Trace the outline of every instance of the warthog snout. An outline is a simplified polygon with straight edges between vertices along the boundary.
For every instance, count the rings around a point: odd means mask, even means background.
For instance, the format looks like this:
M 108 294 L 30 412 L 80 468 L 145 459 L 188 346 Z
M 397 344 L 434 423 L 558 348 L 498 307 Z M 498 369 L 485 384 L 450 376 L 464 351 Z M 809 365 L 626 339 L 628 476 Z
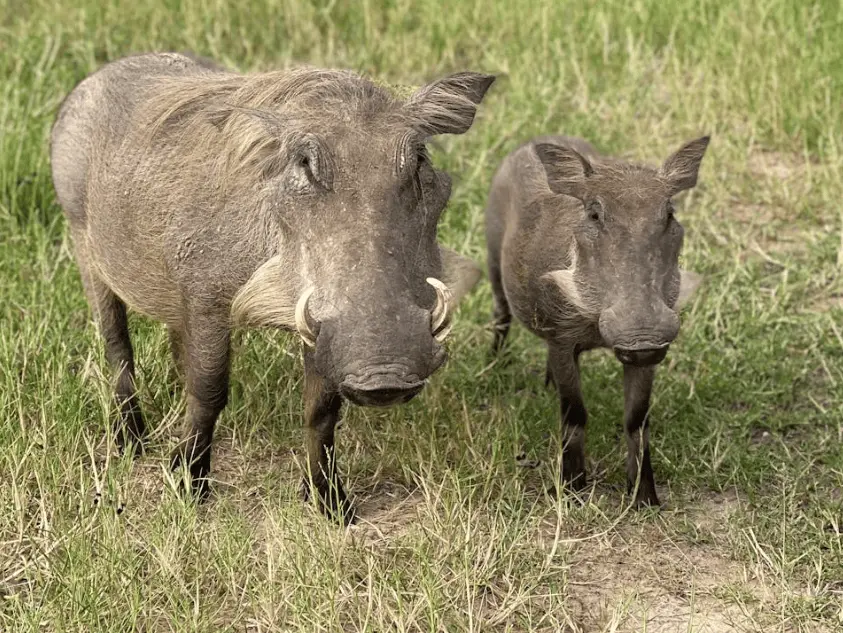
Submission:
M 677 313 L 671 309 L 659 298 L 654 298 L 648 305 L 644 306 L 623 302 L 619 302 L 602 313 L 599 320 L 599 329 L 606 342 L 613 350 L 619 361 L 625 364 L 636 366 L 645 366 L 659 364 L 665 357 L 670 344 L 678 335 L 680 324 Z
M 357 405 L 384 407 L 407 402 L 421 391 L 427 378 L 445 362 L 446 354 L 443 343 L 451 327 L 450 292 L 445 283 L 430 277 L 427 281 L 435 291 L 435 300 L 425 308 L 421 307 L 408 295 L 390 297 L 388 293 L 375 293 L 380 298 L 364 300 L 336 299 L 332 301 L 312 289 L 305 291 L 298 300 L 295 313 L 296 328 L 304 343 L 314 354 L 319 371 L 333 383 L 344 398 Z

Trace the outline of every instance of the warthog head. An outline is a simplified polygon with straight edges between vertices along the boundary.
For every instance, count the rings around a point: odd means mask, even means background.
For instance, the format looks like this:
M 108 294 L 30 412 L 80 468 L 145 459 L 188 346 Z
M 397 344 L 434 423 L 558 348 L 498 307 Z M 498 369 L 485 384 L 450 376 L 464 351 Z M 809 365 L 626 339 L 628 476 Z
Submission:
M 293 306 L 294 325 L 314 359 L 316 370 L 349 400 L 360 405 L 384 406 L 407 401 L 420 391 L 425 381 L 446 359 L 442 343 L 449 330 L 454 280 L 448 280 L 437 238 L 437 223 L 451 193 L 450 176 L 434 168 L 424 144 L 432 135 L 465 133 L 472 124 L 476 109 L 495 77 L 471 72 L 459 73 L 426 86 L 405 100 L 397 100 L 387 91 L 353 75 L 334 73 L 327 79 L 335 84 L 300 100 L 294 112 L 283 109 L 257 122 L 281 139 L 267 146 L 262 162 L 264 203 L 280 228 L 280 254 L 257 272 L 235 302 L 235 311 L 252 311 L 271 292 L 266 279 L 283 279 L 283 286 L 297 289 L 291 303 L 269 309 L 263 317 L 247 319 L 273 321 L 272 312 L 285 312 L 280 324 L 286 324 L 289 305 Z M 255 125 L 255 113 L 236 113 L 247 125 Z
M 681 295 L 691 294 L 695 280 L 679 270 L 678 259 L 683 241 L 683 228 L 674 215 L 673 195 L 696 186 L 698 170 L 709 141 L 708 136 L 687 143 L 657 169 L 613 160 L 590 160 L 570 147 L 549 143 L 538 143 L 535 150 L 544 167 L 550 189 L 555 193 L 574 197 L 582 202 L 582 213 L 572 230 L 574 237 L 570 245 L 571 268 L 551 273 L 571 303 L 582 313 L 597 319 L 601 336 L 622 363 L 634 365 L 652 365 L 661 362 L 679 330 L 677 304 Z

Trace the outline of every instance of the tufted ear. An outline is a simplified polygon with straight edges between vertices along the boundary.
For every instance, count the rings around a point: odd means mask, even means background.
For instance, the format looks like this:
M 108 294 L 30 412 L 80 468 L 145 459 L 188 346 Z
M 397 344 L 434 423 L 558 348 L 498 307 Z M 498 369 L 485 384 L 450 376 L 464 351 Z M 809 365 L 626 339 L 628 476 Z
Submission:
M 451 292 L 451 301 L 450 308 L 454 310 L 462 298 L 472 290 L 481 277 L 481 270 L 478 264 L 448 248 L 440 245 L 439 249 L 443 267 L 443 276 L 442 280 Z
M 594 172 L 592 165 L 585 157 L 571 147 L 552 143 L 538 143 L 533 147 L 545 171 L 548 185 L 553 193 L 568 195 L 583 200 L 585 192 L 585 182 Z
M 462 72 L 441 79 L 423 87 L 410 97 L 406 107 L 414 120 L 415 127 L 426 136 L 445 134 L 463 134 L 469 129 L 473 122 L 478 106 L 495 79 L 494 75 L 471 72 Z
M 682 191 L 692 188 L 696 185 L 700 165 L 710 140 L 710 136 L 704 136 L 688 143 L 668 158 L 659 170 L 659 174 L 670 186 L 673 195 Z

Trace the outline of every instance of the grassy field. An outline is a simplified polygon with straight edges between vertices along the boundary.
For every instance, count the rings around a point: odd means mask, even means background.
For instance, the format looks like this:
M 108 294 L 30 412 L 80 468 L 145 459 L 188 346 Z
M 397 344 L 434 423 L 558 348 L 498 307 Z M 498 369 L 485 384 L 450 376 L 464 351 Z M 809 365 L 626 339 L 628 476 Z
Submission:
M 365 0 L 361 2 L 84 1 L 0 0 L 0 619 L 1 631 L 398 631 L 402 632 L 519 631 L 834 631 L 843 628 L 843 314 L 843 6 L 838 0 L 508 1 Z M 198 508 L 179 498 L 166 467 L 184 404 L 166 381 L 170 360 L 163 328 L 137 317 L 132 321 L 142 401 L 152 431 L 146 456 L 135 462 L 117 457 L 106 434 L 114 412 L 106 367 L 50 181 L 46 138 L 59 102 L 76 82 L 105 62 L 134 51 L 195 50 L 246 72 L 301 62 L 352 68 L 393 84 L 418 84 L 448 72 L 472 68 L 501 74 L 469 135 L 445 140 L 433 158 L 455 176 L 454 194 L 439 231 L 444 243 L 484 261 L 482 210 L 494 166 L 519 142 L 543 132 L 584 135 L 601 149 L 644 160 L 660 160 L 683 141 L 710 132 L 714 136 L 697 187 L 678 208 L 687 232 L 683 266 L 706 275 L 656 383 L 653 417 L 654 466 L 664 509 L 636 513 L 624 495 L 621 366 L 606 353 L 584 357 L 584 385 L 589 412 L 589 470 L 595 483 L 583 505 L 557 494 L 558 404 L 543 386 L 544 347 L 521 328 L 513 329 L 510 364 L 489 368 L 491 297 L 485 280 L 461 307 L 449 361 L 421 396 L 405 407 L 383 411 L 348 409 L 339 436 L 339 457 L 362 521 L 343 531 L 297 499 L 301 436 L 299 343 L 288 335 L 248 332 L 238 339 L 230 403 L 217 427 L 213 501 Z

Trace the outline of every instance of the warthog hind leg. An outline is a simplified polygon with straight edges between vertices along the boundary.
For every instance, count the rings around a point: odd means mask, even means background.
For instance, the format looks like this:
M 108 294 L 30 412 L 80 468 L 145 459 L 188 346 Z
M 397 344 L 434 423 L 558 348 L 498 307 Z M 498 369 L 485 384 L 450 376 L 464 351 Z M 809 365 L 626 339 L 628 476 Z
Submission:
M 145 425 L 136 394 L 134 355 L 129 333 L 126 306 L 112 290 L 88 268 L 86 259 L 77 247 L 77 257 L 85 291 L 94 313 L 97 324 L 105 343 L 105 355 L 115 377 L 115 397 L 120 413 L 114 424 L 115 440 L 121 453 L 130 447 L 136 456 L 142 453 L 142 438 L 145 432 Z
M 500 267 L 497 263 L 490 263 L 489 268 L 489 276 L 493 291 L 494 307 L 493 316 L 494 338 L 492 350 L 492 355 L 497 355 L 505 344 L 510 328 L 512 320 L 512 314 L 503 288 Z

